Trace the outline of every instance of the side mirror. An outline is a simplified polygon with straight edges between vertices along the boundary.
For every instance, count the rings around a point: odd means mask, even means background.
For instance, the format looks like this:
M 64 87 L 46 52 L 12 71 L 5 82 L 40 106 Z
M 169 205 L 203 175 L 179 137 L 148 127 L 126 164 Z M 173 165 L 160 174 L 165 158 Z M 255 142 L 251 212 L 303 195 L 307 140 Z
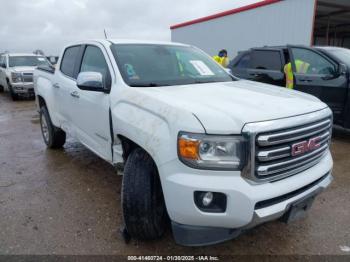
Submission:
M 80 89 L 90 91 L 104 92 L 106 93 L 110 91 L 105 88 L 105 86 L 102 73 L 97 72 L 80 72 L 77 78 L 77 85 Z
M 346 65 L 341 63 L 339 66 L 339 75 L 346 75 L 348 70 L 347 66 Z

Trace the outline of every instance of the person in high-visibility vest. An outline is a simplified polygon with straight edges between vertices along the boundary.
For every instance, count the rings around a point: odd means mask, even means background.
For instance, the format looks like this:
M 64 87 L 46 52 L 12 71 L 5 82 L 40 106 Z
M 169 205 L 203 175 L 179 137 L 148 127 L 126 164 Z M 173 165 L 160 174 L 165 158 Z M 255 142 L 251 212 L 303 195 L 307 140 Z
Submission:
M 213 59 L 219 64 L 226 68 L 228 66 L 229 62 L 229 60 L 227 50 L 224 49 L 222 50 L 217 54 L 219 55 L 213 56 Z
M 286 78 L 286 88 L 293 89 L 294 87 L 294 79 L 292 67 L 291 62 L 285 65 L 284 70 L 284 71 Z M 307 73 L 308 70 L 310 66 L 310 64 L 301 60 L 297 59 L 296 61 L 295 59 L 296 73 Z

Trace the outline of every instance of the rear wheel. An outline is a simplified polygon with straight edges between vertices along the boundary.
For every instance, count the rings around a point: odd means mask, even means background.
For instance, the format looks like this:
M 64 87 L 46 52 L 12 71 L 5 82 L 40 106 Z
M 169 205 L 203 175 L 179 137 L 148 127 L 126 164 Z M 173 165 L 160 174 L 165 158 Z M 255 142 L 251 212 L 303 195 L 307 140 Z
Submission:
M 136 148 L 129 156 L 125 164 L 122 188 L 122 200 L 123 216 L 126 229 L 130 236 L 136 239 L 147 240 L 160 238 L 166 230 L 168 219 L 161 185 L 156 166 L 150 155 L 141 148 Z
M 40 110 L 40 122 L 42 134 L 44 141 L 49 148 L 61 148 L 64 144 L 66 140 L 66 134 L 63 130 L 59 128 L 54 126 L 51 121 L 47 108 L 44 105 Z

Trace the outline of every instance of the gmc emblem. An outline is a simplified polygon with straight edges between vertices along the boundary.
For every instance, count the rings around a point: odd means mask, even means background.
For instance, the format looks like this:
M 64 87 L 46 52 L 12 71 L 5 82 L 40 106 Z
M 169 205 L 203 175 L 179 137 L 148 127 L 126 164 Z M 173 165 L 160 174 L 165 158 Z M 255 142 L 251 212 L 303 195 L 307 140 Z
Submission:
M 320 147 L 321 146 L 320 141 L 321 137 L 319 136 L 310 139 L 306 141 L 300 142 L 292 145 L 292 147 L 291 152 L 292 156 L 297 156 L 314 150 Z

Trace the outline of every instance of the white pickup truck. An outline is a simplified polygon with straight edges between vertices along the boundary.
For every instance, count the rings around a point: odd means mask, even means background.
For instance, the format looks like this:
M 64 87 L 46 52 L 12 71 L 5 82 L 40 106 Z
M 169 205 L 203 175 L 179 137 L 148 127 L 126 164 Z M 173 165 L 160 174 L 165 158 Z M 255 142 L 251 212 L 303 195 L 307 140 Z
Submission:
M 287 222 L 303 216 L 317 194 L 332 182 L 332 159 L 329 148 L 332 128 L 332 114 L 329 108 L 313 96 L 260 83 L 236 79 L 199 49 L 184 44 L 117 40 L 96 40 L 76 43 L 65 47 L 55 70 L 48 68 L 38 68 L 33 75 L 37 104 L 40 111 L 42 137 L 49 148 L 58 148 L 64 145 L 67 132 L 99 156 L 113 165 L 124 166 L 122 190 L 122 205 L 125 228 L 131 237 L 139 239 L 155 239 L 162 235 L 170 221 L 174 237 L 177 243 L 191 246 L 212 244 L 234 238 L 243 231 L 256 225 L 272 220 L 280 219 Z
M 9 91 L 13 100 L 17 100 L 21 96 L 34 96 L 33 77 L 33 72 L 36 67 L 40 65 L 50 66 L 50 64 L 45 56 L 27 53 L 7 53 L 0 55 L 0 91 Z

